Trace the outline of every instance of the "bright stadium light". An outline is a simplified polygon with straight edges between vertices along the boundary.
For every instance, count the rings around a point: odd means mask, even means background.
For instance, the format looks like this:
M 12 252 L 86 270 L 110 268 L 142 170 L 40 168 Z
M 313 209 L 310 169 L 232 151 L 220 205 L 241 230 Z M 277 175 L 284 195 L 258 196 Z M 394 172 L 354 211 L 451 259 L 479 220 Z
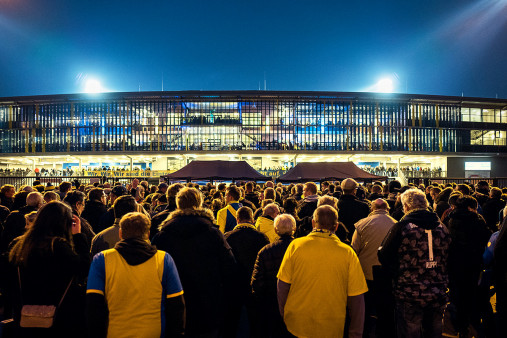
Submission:
M 99 93 L 104 91 L 101 84 L 98 80 L 93 79 L 89 79 L 88 81 L 87 79 L 85 86 L 85 90 L 84 88 L 85 93 Z
M 379 80 L 375 86 L 376 90 L 374 91 L 378 92 L 387 93 L 392 93 L 394 88 L 392 79 L 388 78 L 384 78 L 380 80 Z

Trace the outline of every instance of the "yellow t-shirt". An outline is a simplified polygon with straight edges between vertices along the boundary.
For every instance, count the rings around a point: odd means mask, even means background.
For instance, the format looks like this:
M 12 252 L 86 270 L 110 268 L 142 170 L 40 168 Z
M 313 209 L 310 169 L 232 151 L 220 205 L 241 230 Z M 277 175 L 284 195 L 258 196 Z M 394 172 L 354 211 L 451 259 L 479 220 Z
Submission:
M 336 235 L 326 232 L 319 232 L 313 231 L 308 236 L 296 239 L 291 242 L 285 254 L 277 277 L 282 281 L 291 285 L 284 311 L 284 320 L 289 331 L 298 337 L 343 337 L 346 312 L 347 297 L 360 295 L 368 291 L 362 268 L 356 254 L 352 248 L 342 243 Z

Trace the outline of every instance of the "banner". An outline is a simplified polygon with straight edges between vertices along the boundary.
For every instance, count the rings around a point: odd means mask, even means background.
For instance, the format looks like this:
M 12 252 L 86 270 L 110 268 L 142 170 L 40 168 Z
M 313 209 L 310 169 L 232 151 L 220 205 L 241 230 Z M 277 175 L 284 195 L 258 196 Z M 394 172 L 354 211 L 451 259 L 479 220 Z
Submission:
M 164 176 L 170 174 L 176 170 L 150 170 L 142 171 L 144 170 L 130 171 L 114 171 L 108 170 L 110 171 L 93 170 L 95 171 L 84 171 L 84 176 L 99 177 L 113 177 L 111 178 L 117 177 L 121 178 L 122 177 L 154 177 L 159 178 L 160 176 Z

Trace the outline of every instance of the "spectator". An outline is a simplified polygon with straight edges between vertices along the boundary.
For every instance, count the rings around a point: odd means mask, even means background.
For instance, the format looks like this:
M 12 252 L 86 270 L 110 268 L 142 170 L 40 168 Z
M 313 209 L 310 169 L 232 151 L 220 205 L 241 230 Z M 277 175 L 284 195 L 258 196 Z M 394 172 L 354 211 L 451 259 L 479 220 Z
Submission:
M 285 337 L 287 330 L 278 309 L 277 292 L 277 280 L 276 276 L 279 270 L 284 255 L 288 246 L 293 240 L 293 234 L 296 228 L 296 220 L 292 215 L 286 214 L 281 214 L 275 218 L 274 227 L 276 233 L 279 237 L 277 241 L 262 248 L 259 252 L 255 263 L 251 281 L 252 292 L 256 303 L 256 308 L 258 312 L 260 325 L 258 333 L 260 337 Z
M 360 220 L 367 217 L 370 212 L 370 208 L 368 204 L 357 199 L 355 195 L 359 184 L 354 180 L 349 177 L 341 182 L 341 187 L 343 191 L 343 194 L 338 202 L 338 207 L 339 219 L 345 226 L 348 232 L 348 239 L 350 241 L 355 229 L 354 224 Z
M 254 191 L 255 183 L 256 182 L 248 182 L 245 186 L 245 199 L 248 200 L 254 204 L 256 208 L 259 208 L 260 206 L 259 196 L 257 192 Z
M 7 252 L 9 248 L 9 245 L 15 238 L 24 234 L 26 230 L 26 224 L 25 215 L 34 211 L 38 211 L 42 207 L 43 203 L 43 197 L 41 193 L 37 192 L 30 192 L 26 198 L 26 206 L 10 213 L 6 219 L 3 228 L 0 247 L 1 253 Z
M 63 200 L 68 192 L 72 190 L 72 184 L 69 182 L 65 182 L 67 181 L 63 182 L 59 185 L 57 193 L 59 194 L 60 198 L 60 200 Z
M 177 267 L 185 293 L 185 299 L 187 311 L 187 322 L 185 336 L 192 337 L 217 337 L 222 325 L 226 324 L 229 319 L 225 317 L 226 307 L 231 296 L 231 291 L 234 284 L 234 277 L 235 261 L 231 249 L 225 240 L 223 235 L 213 224 L 214 218 L 210 211 L 202 208 L 202 195 L 196 188 L 183 188 L 177 193 L 176 200 L 177 208 L 162 224 L 160 231 L 151 241 L 160 250 L 168 252 L 173 258 Z
M 89 191 L 88 196 L 88 200 L 81 215 L 85 219 L 88 221 L 92 228 L 95 233 L 98 233 L 103 230 L 100 223 L 101 217 L 107 212 L 106 201 L 107 196 L 105 194 L 103 188 L 94 188 Z
M 120 184 L 113 187 L 109 195 L 109 202 L 110 208 L 102 216 L 99 223 L 99 228 L 106 229 L 114 224 L 115 218 L 113 206 L 116 199 L 120 197 L 128 194 L 127 188 Z
M 43 206 L 39 212 L 33 226 L 22 236 L 17 239 L 9 255 L 10 268 L 8 272 L 10 284 L 8 293 L 14 305 L 15 337 L 86 337 L 86 332 L 84 309 L 84 291 L 78 286 L 85 281 L 88 270 L 90 259 L 85 236 L 80 233 L 80 220 L 66 204 L 59 202 L 53 202 Z M 70 287 L 58 309 L 56 320 L 51 328 L 19 328 L 21 306 L 28 304 L 52 304 L 56 305 L 68 286 Z
M 60 201 L 60 195 L 53 191 L 47 191 L 49 192 L 45 192 L 43 198 L 45 203 L 48 203 L 52 201 Z
M 223 233 L 233 230 L 237 223 L 236 220 L 236 213 L 238 209 L 242 206 L 239 202 L 240 197 L 240 193 L 239 189 L 234 185 L 232 185 L 227 188 L 225 198 L 226 206 L 218 211 L 217 216 L 217 224 L 220 230 Z
M 152 220 L 150 232 L 150 238 L 153 238 L 156 233 L 157 233 L 160 226 L 166 219 L 171 212 L 177 209 L 176 201 L 176 197 L 178 193 L 183 187 L 183 185 L 179 183 L 175 183 L 168 187 L 166 194 L 168 203 L 166 209 L 158 214 L 152 217 Z
M 93 239 L 91 242 L 91 253 L 93 257 L 98 253 L 105 250 L 115 248 L 116 243 L 120 241 L 119 230 L 120 232 L 119 224 L 122 217 L 128 213 L 138 211 L 138 206 L 133 196 L 129 195 L 125 195 L 116 199 L 113 208 L 115 216 L 114 224 L 110 227 L 105 229 L 93 237 Z
M 397 221 L 389 215 L 389 204 L 383 199 L 375 199 L 372 204 L 372 211 L 368 217 L 358 221 L 355 225 L 356 229 L 352 237 L 351 245 L 357 254 L 366 279 L 368 291 L 365 295 L 365 326 L 364 333 L 375 335 L 373 331 L 375 318 L 384 314 L 379 313 L 377 316 L 377 311 L 380 307 L 379 300 L 381 295 L 378 292 L 375 281 L 372 267 L 380 265 L 377 255 L 378 249 L 391 228 Z
M 424 193 L 416 189 L 410 189 L 401 194 L 401 200 L 405 214 L 404 218 L 392 227 L 379 249 L 378 256 L 382 266 L 393 273 L 396 327 L 398 337 L 440 337 L 442 333 L 442 319 L 444 307 L 447 301 L 446 290 L 448 286 L 447 261 L 447 253 L 451 239 L 448 231 L 440 222 L 436 214 L 427 210 L 429 205 Z
M 343 336 L 347 306 L 349 310 L 350 320 L 348 334 L 350 338 L 362 337 L 364 314 L 364 302 L 363 295 L 367 290 L 365 279 L 357 256 L 352 248 L 342 243 L 334 234 L 338 225 L 338 212 L 330 206 L 325 205 L 317 208 L 313 217 L 314 231 L 307 236 L 293 240 L 289 245 L 283 259 L 278 275 L 278 293 L 279 309 L 289 332 L 298 337 L 324 337 L 332 334 L 338 336 Z
M 257 255 L 260 249 L 269 243 L 268 237 L 254 228 L 253 221 L 253 213 L 251 209 L 247 207 L 240 207 L 237 212 L 237 224 L 233 230 L 226 233 L 225 237 L 232 250 L 238 265 L 237 287 L 238 295 L 234 300 L 228 316 L 228 322 L 225 333 L 225 337 L 236 337 L 243 307 L 245 306 L 247 311 L 251 330 L 256 337 L 256 331 L 260 324 L 257 318 L 257 314 L 253 307 L 253 302 L 250 283 L 253 270 Z M 244 337 L 244 334 L 239 335 Z
M 495 286 L 497 302 L 497 308 L 498 316 L 497 320 L 498 326 L 498 333 L 503 333 L 507 332 L 507 206 L 504 210 L 504 219 L 498 235 L 494 251 L 494 270 Z
M 502 199 L 502 192 L 499 188 L 493 187 L 490 191 L 489 196 L 490 198 L 483 203 L 483 215 L 487 225 L 490 230 L 494 232 L 498 231 L 497 225 L 499 222 L 499 214 L 501 210 L 503 210 L 506 205 L 506 201 Z
M 467 337 L 469 325 L 473 325 L 478 330 L 480 326 L 480 316 L 478 311 L 479 303 L 478 295 L 479 291 L 478 284 L 479 276 L 482 270 L 482 257 L 488 241 L 492 233 L 488 229 L 482 216 L 477 213 L 478 202 L 471 196 L 464 196 L 458 199 L 456 209 L 450 214 L 449 229 L 452 241 L 449 247 L 449 255 L 448 262 L 450 301 L 456 307 L 457 313 L 457 328 L 460 336 Z
M 73 214 L 78 216 L 80 219 L 81 228 L 81 232 L 86 236 L 89 246 L 95 234 L 89 223 L 85 219 L 81 217 L 82 211 L 84 210 L 85 202 L 85 194 L 80 191 L 72 191 L 67 193 L 66 197 L 64 198 L 63 202 L 67 204 L 72 208 Z
M 303 190 L 303 194 L 304 198 L 299 202 L 298 211 L 298 217 L 301 219 L 308 216 L 312 215 L 317 206 L 319 196 L 317 194 L 317 185 L 313 182 L 307 182 L 304 186 Z
M 89 273 L 87 291 L 87 313 L 89 321 L 90 337 L 125 337 L 133 334 L 140 337 L 170 337 L 183 336 L 185 325 L 185 304 L 183 296 L 183 291 L 175 264 L 171 256 L 163 251 L 159 251 L 147 241 L 150 228 L 150 221 L 144 213 L 134 212 L 123 216 L 119 224 L 119 235 L 121 239 L 113 249 L 101 252 L 94 257 Z
M 15 188 L 14 186 L 9 184 L 4 184 L 0 189 L 0 205 L 2 205 L 6 207 L 11 211 L 12 207 L 13 207 L 14 201 Z
M 274 228 L 274 220 L 276 216 L 280 213 L 279 207 L 275 203 L 271 203 L 263 208 L 263 214 L 259 217 L 255 223 L 255 228 L 259 231 L 264 234 L 268 237 L 270 243 L 275 242 L 278 238 Z

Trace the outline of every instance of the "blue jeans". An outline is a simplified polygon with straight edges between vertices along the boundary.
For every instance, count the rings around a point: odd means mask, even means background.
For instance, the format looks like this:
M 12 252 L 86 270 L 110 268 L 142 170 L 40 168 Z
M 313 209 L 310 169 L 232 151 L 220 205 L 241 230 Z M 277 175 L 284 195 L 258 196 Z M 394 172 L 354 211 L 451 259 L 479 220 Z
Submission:
M 397 337 L 424 338 L 442 338 L 442 325 L 444 306 L 437 304 L 432 304 L 425 306 L 417 305 L 419 304 L 396 301 L 395 314 Z

